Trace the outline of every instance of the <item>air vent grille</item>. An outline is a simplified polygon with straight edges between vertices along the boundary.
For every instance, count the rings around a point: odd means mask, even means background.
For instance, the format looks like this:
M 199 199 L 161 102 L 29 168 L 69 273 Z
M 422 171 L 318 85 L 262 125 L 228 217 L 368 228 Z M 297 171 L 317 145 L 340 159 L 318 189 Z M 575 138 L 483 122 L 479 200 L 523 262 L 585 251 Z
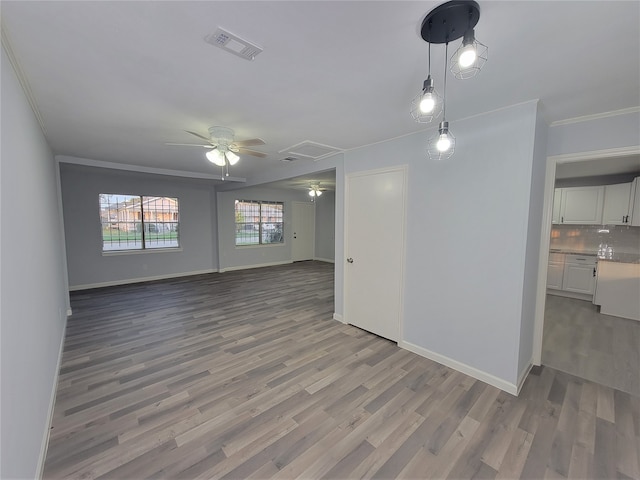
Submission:
M 257 55 L 263 51 L 262 48 L 229 32 L 219 28 L 215 32 L 205 37 L 205 41 L 210 44 L 218 47 L 242 58 L 249 60 L 253 60 Z

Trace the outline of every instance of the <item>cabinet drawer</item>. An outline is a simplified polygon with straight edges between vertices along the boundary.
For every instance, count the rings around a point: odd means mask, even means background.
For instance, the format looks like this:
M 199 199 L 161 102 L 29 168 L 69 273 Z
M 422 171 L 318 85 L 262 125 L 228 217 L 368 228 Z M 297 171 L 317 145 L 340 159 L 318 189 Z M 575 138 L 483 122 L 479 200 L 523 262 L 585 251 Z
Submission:
M 597 262 L 596 256 L 589 255 L 567 254 L 565 256 L 565 263 L 568 263 L 580 265 L 586 265 L 595 266 Z

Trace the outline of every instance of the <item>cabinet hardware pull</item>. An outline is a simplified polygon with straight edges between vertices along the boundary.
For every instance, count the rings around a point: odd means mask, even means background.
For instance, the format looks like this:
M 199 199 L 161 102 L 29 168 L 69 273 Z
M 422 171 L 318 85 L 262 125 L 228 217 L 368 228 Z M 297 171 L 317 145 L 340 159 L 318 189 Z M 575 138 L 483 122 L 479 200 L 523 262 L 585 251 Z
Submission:
M 596 269 L 594 266 L 593 271 L 593 277 L 596 277 Z
M 564 218 L 562 215 L 561 219 L 561 223 L 564 223 Z

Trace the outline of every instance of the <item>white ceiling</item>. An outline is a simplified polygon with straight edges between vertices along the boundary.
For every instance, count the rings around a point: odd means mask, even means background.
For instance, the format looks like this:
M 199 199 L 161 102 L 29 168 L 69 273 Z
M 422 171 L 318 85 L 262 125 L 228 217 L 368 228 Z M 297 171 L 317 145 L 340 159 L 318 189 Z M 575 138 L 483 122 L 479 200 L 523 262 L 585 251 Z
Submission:
M 235 129 L 237 140 L 259 137 L 267 144 L 254 148 L 269 154 L 265 159 L 243 156 L 231 175 L 248 178 L 267 169 L 287 169 L 280 151 L 307 140 L 347 150 L 429 128 L 413 121 L 409 112 L 411 99 L 418 93 L 426 75 L 427 45 L 418 35 L 422 17 L 441 2 L 377 1 L 202 1 L 142 2 L 1 1 L 3 28 L 30 87 L 43 121 L 45 133 L 55 153 L 94 160 L 199 173 L 217 173 L 216 167 L 205 160 L 203 148 L 165 146 L 166 142 L 191 143 L 195 138 L 183 131 L 188 129 L 206 135 L 209 126 L 222 125 Z M 481 13 L 475 36 L 489 47 L 489 60 L 478 77 L 463 81 L 448 77 L 447 116 L 453 126 L 456 120 L 539 97 L 549 122 L 638 106 L 640 101 L 640 1 L 480 1 Z M 265 49 L 252 61 L 244 60 L 203 41 L 219 26 Z M 441 89 L 443 46 L 433 46 L 432 65 L 437 88 Z

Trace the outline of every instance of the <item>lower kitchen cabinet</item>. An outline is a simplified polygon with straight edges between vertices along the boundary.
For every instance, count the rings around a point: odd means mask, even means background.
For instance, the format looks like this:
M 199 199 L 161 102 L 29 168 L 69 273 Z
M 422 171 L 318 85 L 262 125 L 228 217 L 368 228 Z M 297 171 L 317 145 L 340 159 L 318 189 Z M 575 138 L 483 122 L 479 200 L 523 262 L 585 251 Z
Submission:
M 562 290 L 570 292 L 592 295 L 595 290 L 596 260 L 596 256 L 566 254 L 565 258 L 562 283 Z
M 549 253 L 549 259 L 547 273 L 547 288 L 557 290 L 561 290 L 563 286 L 564 262 L 564 254 L 558 253 Z

